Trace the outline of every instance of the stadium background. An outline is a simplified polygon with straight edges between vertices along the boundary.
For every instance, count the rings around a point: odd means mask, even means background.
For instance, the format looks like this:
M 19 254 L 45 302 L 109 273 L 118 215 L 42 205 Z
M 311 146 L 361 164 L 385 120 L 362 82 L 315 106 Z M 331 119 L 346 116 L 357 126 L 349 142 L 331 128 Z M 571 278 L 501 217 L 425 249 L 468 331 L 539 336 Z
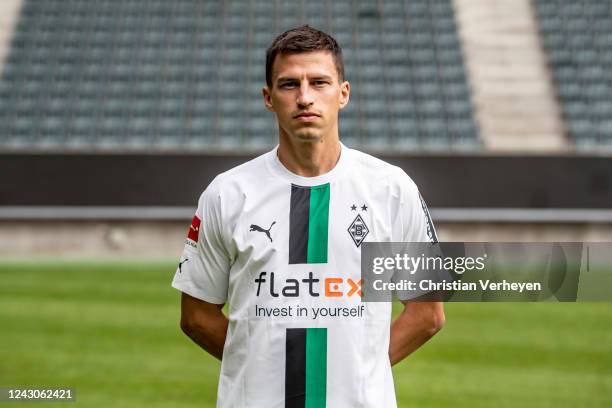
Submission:
M 341 114 L 341 138 L 345 144 L 373 153 L 403 167 L 415 179 L 430 207 L 442 241 L 612 241 L 612 6 L 608 0 L 433 0 L 325 1 L 3 0 L 0 4 L 0 320 L 0 386 L 75 386 L 78 406 L 213 406 L 219 365 L 187 340 L 178 330 L 178 294 L 168 287 L 200 192 L 216 174 L 275 146 L 275 119 L 264 107 L 259 93 L 264 81 L 265 49 L 278 32 L 305 23 L 334 34 L 344 49 L 347 79 L 352 83 L 351 103 Z M 400 406 L 610 406 L 612 402 L 612 309 L 605 303 L 561 304 L 507 304 L 447 304 L 447 326 L 429 344 L 394 369 Z

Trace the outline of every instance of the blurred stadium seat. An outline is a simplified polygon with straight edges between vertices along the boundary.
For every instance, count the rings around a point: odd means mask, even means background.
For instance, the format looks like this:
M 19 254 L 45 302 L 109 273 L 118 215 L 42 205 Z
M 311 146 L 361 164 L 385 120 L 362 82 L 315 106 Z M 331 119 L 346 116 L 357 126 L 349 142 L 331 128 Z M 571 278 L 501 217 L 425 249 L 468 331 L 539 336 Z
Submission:
M 262 106 L 261 89 L 264 83 L 265 49 L 279 32 L 305 22 L 335 35 L 345 50 L 347 78 L 352 84 L 353 100 L 342 114 L 341 137 L 350 146 L 378 151 L 480 149 L 451 0 L 393 0 L 355 6 L 349 0 L 272 3 L 239 1 L 230 3 L 194 1 L 127 0 L 123 2 L 75 0 L 25 0 L 0 83 L 0 105 L 1 109 L 0 146 L 5 149 L 44 150 L 100 150 L 265 150 L 276 144 L 276 126 L 272 115 Z
M 579 149 L 599 149 L 603 147 L 612 147 L 612 3 L 608 0 L 565 1 L 561 0 L 534 0 L 539 21 L 543 42 L 558 90 L 558 95 L 563 105 L 563 111 L 570 135 Z

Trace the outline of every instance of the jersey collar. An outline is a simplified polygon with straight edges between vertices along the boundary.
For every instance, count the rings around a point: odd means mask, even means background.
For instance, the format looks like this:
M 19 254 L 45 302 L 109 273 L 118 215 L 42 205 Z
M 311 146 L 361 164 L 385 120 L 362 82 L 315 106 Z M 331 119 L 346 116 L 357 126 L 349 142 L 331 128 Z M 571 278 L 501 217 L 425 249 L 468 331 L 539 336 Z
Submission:
M 337 180 L 341 175 L 345 173 L 348 165 L 350 150 L 340 142 L 341 149 L 340 158 L 334 167 L 329 172 L 315 177 L 306 177 L 297 175 L 287 169 L 280 161 L 277 153 L 278 149 L 278 145 L 271 151 L 266 154 L 266 160 L 267 166 L 271 173 L 275 176 L 293 184 L 304 186 L 316 186 Z

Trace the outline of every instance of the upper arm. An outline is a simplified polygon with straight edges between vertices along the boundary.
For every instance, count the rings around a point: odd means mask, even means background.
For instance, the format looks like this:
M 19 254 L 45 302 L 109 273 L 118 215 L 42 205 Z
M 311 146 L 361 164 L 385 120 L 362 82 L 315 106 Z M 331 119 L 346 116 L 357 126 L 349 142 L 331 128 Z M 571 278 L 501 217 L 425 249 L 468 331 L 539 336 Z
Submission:
M 185 330 L 196 325 L 198 321 L 201 324 L 207 321 L 213 316 L 215 316 L 222 312 L 223 304 L 211 303 L 191 296 L 183 292 L 181 298 L 181 327 Z

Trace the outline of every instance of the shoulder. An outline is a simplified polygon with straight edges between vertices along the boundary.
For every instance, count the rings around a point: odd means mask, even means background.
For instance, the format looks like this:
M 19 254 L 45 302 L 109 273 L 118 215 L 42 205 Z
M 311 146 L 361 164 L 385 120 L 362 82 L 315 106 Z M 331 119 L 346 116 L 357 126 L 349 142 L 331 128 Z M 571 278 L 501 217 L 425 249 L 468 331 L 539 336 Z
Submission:
M 266 153 L 217 175 L 206 188 L 203 193 L 210 196 L 234 198 L 238 196 L 243 195 L 246 190 L 255 185 L 267 173 L 265 160 L 268 153 Z
M 389 189 L 394 193 L 401 196 L 410 195 L 418 195 L 418 187 L 410 176 L 401 168 L 369 154 L 353 149 L 349 149 L 352 159 L 352 163 L 355 170 L 359 172 L 361 176 L 369 179 L 374 178 L 379 182 L 384 181 Z

